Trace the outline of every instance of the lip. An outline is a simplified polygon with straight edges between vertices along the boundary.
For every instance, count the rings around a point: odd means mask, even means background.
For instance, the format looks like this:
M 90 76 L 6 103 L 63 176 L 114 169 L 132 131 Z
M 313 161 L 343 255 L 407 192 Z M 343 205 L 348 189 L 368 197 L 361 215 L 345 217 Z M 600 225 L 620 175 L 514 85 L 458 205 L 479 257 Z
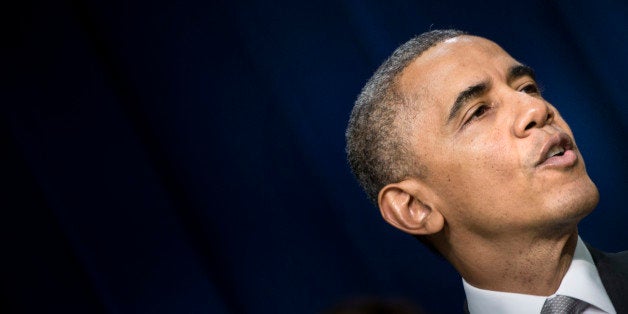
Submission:
M 537 167 L 569 167 L 574 165 L 577 161 L 578 157 L 575 151 L 572 139 L 565 133 L 560 132 L 551 136 L 547 142 L 543 146 L 540 152 L 540 154 L 535 165 Z M 555 146 L 559 146 L 564 149 L 564 153 L 560 156 L 557 155 L 549 158 L 546 157 L 549 151 Z

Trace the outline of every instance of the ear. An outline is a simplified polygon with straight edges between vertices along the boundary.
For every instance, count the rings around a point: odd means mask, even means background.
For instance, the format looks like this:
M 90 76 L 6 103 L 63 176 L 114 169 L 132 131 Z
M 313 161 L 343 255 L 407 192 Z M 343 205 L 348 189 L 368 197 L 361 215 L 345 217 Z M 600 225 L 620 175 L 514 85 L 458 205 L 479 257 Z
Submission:
M 395 227 L 407 233 L 415 235 L 425 235 L 437 233 L 443 229 L 444 225 L 444 217 L 436 208 L 435 196 L 432 191 L 422 182 L 416 179 L 409 179 L 396 183 L 390 184 L 381 189 L 378 198 L 378 204 L 383 218 L 389 223 Z

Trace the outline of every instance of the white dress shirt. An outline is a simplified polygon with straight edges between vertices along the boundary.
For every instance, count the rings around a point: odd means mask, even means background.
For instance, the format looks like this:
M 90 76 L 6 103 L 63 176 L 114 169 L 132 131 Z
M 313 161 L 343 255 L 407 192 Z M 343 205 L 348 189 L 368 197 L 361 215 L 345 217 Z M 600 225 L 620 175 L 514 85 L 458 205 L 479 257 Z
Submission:
M 557 291 L 549 297 L 485 290 L 472 286 L 463 279 L 463 284 L 470 313 L 503 313 L 507 314 L 524 313 L 530 313 L 539 314 L 546 299 L 559 294 L 579 299 L 590 304 L 583 313 L 591 314 L 596 313 L 606 313 L 615 314 L 616 312 L 603 285 L 590 253 L 579 236 L 572 261 Z

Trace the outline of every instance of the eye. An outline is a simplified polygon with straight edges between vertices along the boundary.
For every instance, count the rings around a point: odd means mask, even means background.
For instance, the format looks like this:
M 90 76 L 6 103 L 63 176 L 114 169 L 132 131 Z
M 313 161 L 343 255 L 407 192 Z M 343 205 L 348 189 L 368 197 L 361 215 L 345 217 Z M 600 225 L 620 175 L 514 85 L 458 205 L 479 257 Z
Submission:
M 537 95 L 540 94 L 540 90 L 538 86 L 537 85 L 533 83 L 530 83 L 525 85 L 519 90 L 522 92 L 529 94 Z
M 474 118 L 480 117 L 489 109 L 487 105 L 481 105 L 474 111 L 471 117 Z
M 470 116 L 464 123 L 465 125 L 473 121 L 474 120 L 479 118 L 483 116 L 486 112 L 490 110 L 492 108 L 488 105 L 484 104 L 482 104 L 475 109 Z

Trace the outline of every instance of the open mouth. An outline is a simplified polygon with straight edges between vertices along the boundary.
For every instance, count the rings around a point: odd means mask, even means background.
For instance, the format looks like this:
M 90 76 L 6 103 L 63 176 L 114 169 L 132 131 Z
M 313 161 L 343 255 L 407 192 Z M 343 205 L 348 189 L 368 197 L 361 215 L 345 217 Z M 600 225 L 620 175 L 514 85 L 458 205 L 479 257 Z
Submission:
M 557 156 L 563 156 L 565 152 L 565 148 L 561 146 L 553 146 L 548 152 L 546 156 L 546 159 Z
M 547 141 L 542 150 L 536 165 L 538 166 L 563 167 L 567 167 L 573 165 L 577 159 L 577 155 L 573 148 L 573 143 L 571 139 L 567 134 L 561 132 L 555 134 Z

